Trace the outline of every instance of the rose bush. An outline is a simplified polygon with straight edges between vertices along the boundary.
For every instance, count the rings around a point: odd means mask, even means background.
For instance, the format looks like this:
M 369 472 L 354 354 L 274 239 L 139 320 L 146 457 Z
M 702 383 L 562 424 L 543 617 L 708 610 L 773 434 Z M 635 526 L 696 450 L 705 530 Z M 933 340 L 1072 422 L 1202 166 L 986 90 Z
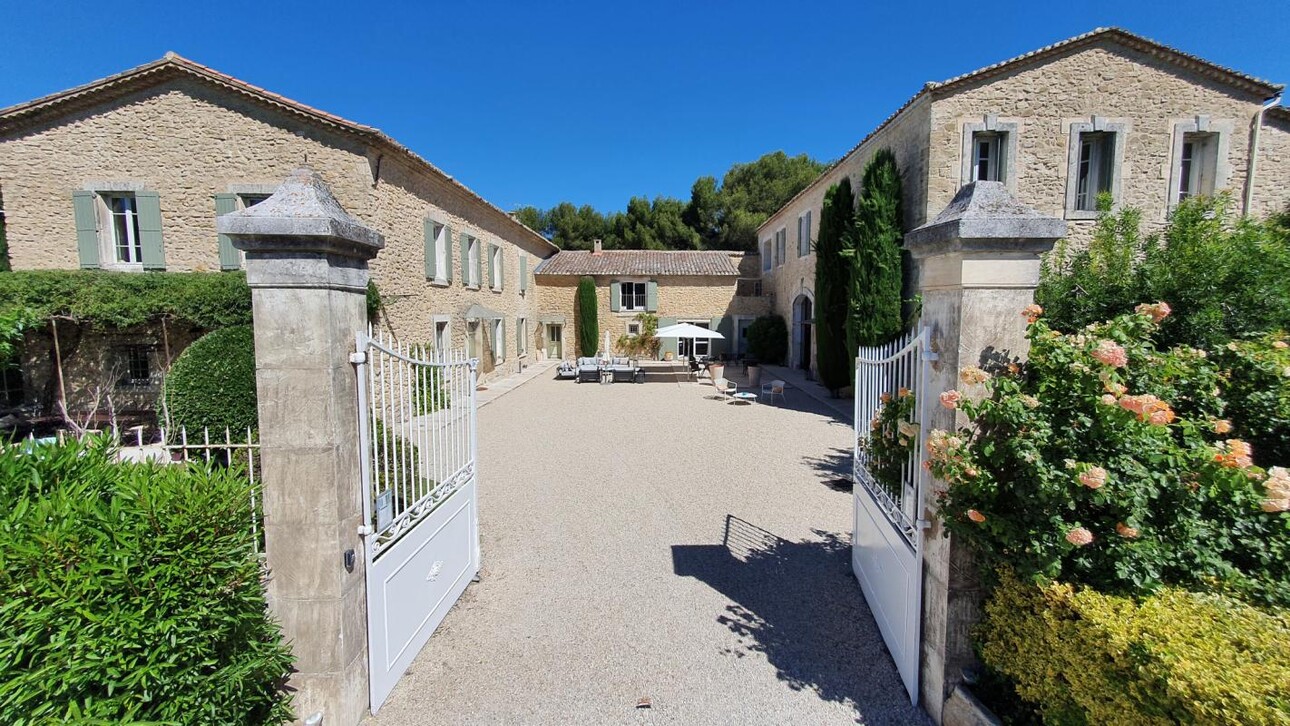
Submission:
M 1227 420 L 1225 392 L 1235 390 L 1231 372 L 1206 352 L 1185 346 L 1162 351 L 1151 340 L 1170 310 L 1159 302 L 1067 335 L 1049 328 L 1035 305 L 1025 311 L 1031 348 L 1028 363 L 983 376 L 973 369 L 963 388 L 940 395 L 941 405 L 962 410 L 972 426 L 927 435 L 928 469 L 950 485 L 941 497 L 940 512 L 948 531 L 972 545 L 987 573 L 1002 565 L 1028 576 L 1091 586 L 1110 593 L 1143 593 L 1167 584 L 1228 592 L 1260 603 L 1290 605 L 1290 514 L 1290 477 L 1279 461 L 1264 460 Z

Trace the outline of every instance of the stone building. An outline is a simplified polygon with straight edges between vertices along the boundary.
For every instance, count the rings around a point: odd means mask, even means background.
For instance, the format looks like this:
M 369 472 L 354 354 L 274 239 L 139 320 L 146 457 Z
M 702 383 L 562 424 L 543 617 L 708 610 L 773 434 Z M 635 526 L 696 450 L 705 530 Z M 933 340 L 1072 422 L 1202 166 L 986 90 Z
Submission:
M 1141 209 L 1145 226 L 1163 226 L 1172 207 L 1184 196 L 1229 191 L 1239 212 L 1262 217 L 1290 206 L 1290 109 L 1275 105 L 1283 87 L 1239 73 L 1113 27 L 1100 29 L 967 74 L 925 86 L 822 175 L 767 220 L 758 230 L 764 288 L 774 296 L 775 311 L 790 323 L 791 365 L 813 370 L 814 249 L 823 197 L 828 188 L 847 176 L 858 193 L 863 169 L 878 149 L 891 148 L 900 167 L 906 230 L 932 220 L 963 185 L 972 180 L 1001 181 L 1029 207 L 1067 221 L 1072 242 L 1086 242 L 1095 224 L 1098 192 L 1110 192 L 1117 205 Z
M 216 216 L 259 202 L 296 168 L 305 165 L 319 173 L 351 214 L 384 234 L 388 246 L 371 266 L 384 303 L 383 322 L 403 341 L 470 349 L 482 358 L 484 378 L 513 371 L 533 358 L 538 306 L 532 271 L 557 247 L 439 169 L 379 131 L 298 103 L 169 53 L 160 60 L 75 88 L 0 111 L 0 184 L 10 261 L 14 270 L 95 268 L 133 274 L 148 271 L 227 271 L 241 268 L 240 253 L 216 232 Z M 141 405 L 156 396 L 159 370 L 189 338 L 181 335 L 164 352 L 159 331 L 130 331 L 100 341 L 112 351 L 88 351 L 81 363 L 103 367 L 126 366 L 133 382 L 128 399 Z
M 549 356 L 569 358 L 577 354 L 576 292 L 581 277 L 592 276 L 596 285 L 599 329 L 602 342 L 608 336 L 611 350 L 621 336 L 639 333 L 642 313 L 657 315 L 659 327 L 685 322 L 716 330 L 725 337 L 719 341 L 662 339 L 661 353 L 677 355 L 712 355 L 746 353 L 746 328 L 755 318 L 770 311 L 769 299 L 761 295 L 757 271 L 757 256 L 739 252 L 704 251 L 601 250 L 598 242 L 592 251 L 562 251 L 542 262 L 535 272 L 541 292 L 543 313 L 540 333 Z

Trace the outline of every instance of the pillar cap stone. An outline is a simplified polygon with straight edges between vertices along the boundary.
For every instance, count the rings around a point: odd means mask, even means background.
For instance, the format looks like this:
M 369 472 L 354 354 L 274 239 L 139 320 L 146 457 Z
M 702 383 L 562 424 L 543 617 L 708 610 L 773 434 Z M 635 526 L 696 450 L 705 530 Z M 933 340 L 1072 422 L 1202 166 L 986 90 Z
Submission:
M 915 259 L 955 252 L 1028 252 L 1037 254 L 1051 249 L 1055 242 L 1066 235 L 1067 226 L 1064 220 L 1041 214 L 1015 197 L 1002 182 L 976 181 L 963 186 L 943 211 L 932 221 L 905 234 L 904 246 Z
M 304 252 L 328 254 L 367 260 L 371 259 L 386 245 L 381 234 L 349 215 L 336 199 L 329 188 L 316 172 L 304 167 L 294 170 L 270 197 L 249 208 L 219 216 L 217 220 L 217 232 L 229 236 L 236 248 L 249 252 L 274 253 Z

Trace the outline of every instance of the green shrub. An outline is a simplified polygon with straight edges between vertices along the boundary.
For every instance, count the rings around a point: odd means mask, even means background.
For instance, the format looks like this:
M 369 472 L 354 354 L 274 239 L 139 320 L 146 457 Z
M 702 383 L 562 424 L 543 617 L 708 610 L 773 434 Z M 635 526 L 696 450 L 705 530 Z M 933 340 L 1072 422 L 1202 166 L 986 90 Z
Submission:
M 365 294 L 365 298 L 367 314 L 367 318 L 370 323 L 375 323 L 379 320 L 383 305 L 381 294 L 374 280 L 369 279 Z
M 285 683 L 293 660 L 266 608 L 253 532 L 250 485 L 237 471 L 199 466 L 164 466 L 116 463 L 108 444 L 100 440 L 59 446 L 11 447 L 0 452 L 0 659 L 0 722 L 8 724 L 155 722 L 181 724 L 260 724 L 281 722 L 291 717 Z
M 53 316 L 63 316 L 98 329 L 135 327 L 165 317 L 178 318 L 205 329 L 251 324 L 251 295 L 243 272 L 215 273 L 206 272 L 133 274 L 93 270 L 43 270 L 38 271 L 17 271 L 0 277 L 0 314 L 17 313 L 31 321 L 43 321 Z
M 821 384 L 835 393 L 852 382 L 855 351 L 847 351 L 846 331 L 850 305 L 850 284 L 854 237 L 854 198 L 849 179 L 845 177 L 826 191 L 821 212 L 817 246 L 814 331 L 816 340 L 816 366 Z
M 1290 724 L 1290 664 L 1285 657 L 1290 644 L 1290 619 L 1284 611 L 1266 612 L 1227 598 L 1168 588 L 1140 602 L 1061 584 L 1034 586 L 1006 574 L 985 607 L 985 617 L 977 629 L 983 662 L 1013 680 L 1018 696 L 1038 705 L 1047 724 L 1177 724 Z
M 585 276 L 580 279 L 576 293 L 577 336 L 579 355 L 586 357 L 595 356 L 599 350 L 598 303 L 594 278 Z
M 949 484 L 938 508 L 947 530 L 971 545 L 988 570 L 1004 564 L 1024 577 L 1037 576 L 1096 587 L 1103 592 L 1136 594 L 1168 584 L 1234 593 L 1256 602 L 1290 605 L 1290 484 L 1290 473 L 1281 467 L 1260 468 L 1252 462 L 1248 442 L 1235 438 L 1224 418 L 1223 379 L 1212 358 L 1193 348 L 1159 349 L 1150 343 L 1165 309 L 1147 305 L 1143 310 L 1064 336 L 1037 319 L 1029 328 L 1030 357 L 1024 368 L 1004 368 L 991 373 L 970 367 L 962 372 L 963 389 L 941 393 L 941 405 L 962 410 L 973 425 L 954 432 L 931 431 L 926 438 L 931 471 Z
M 787 355 L 788 342 L 787 326 L 783 318 L 777 315 L 770 314 L 758 317 L 749 326 L 746 333 L 749 353 L 760 362 L 771 364 L 781 364 Z
M 1227 415 L 1234 425 L 1233 435 L 1252 444 L 1254 461 L 1266 467 L 1278 464 L 1290 464 L 1290 344 L 1285 333 L 1277 333 L 1250 340 L 1234 341 L 1215 350 L 1215 362 L 1223 371 L 1225 383 L 1222 393 L 1228 404 Z
M 895 338 L 903 330 L 902 308 L 903 262 L 901 248 L 903 237 L 902 189 L 899 171 L 895 157 L 891 150 L 885 148 L 878 151 L 864 168 L 853 233 L 849 302 L 846 324 L 847 353 L 853 358 L 859 347 L 881 345 Z
M 1137 304 L 1166 300 L 1174 310 L 1158 331 L 1158 340 L 1166 347 L 1181 345 L 1211 348 L 1237 338 L 1290 328 L 1290 233 L 1276 221 L 1233 220 L 1230 197 L 1223 195 L 1213 198 L 1195 197 L 1177 206 L 1164 233 L 1143 238 L 1139 228 L 1142 215 L 1135 209 L 1103 213 L 1088 249 L 1074 250 L 1062 245 L 1046 258 L 1036 298 L 1054 327 L 1069 330 L 1132 311 Z
M 185 427 L 191 432 L 209 428 L 213 431 L 228 429 L 235 432 L 258 428 L 254 341 L 251 327 L 240 326 L 213 331 L 197 340 L 182 352 L 172 366 L 165 383 L 165 402 L 172 426 Z

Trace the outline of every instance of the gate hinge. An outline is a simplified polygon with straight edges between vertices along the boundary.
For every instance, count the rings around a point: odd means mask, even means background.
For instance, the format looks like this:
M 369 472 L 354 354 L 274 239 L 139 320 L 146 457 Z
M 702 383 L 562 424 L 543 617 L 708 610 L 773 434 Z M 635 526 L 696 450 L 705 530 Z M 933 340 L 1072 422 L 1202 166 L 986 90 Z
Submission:
M 357 528 L 357 533 L 361 536 L 368 536 L 372 534 L 372 527 L 369 525 L 359 525 Z
M 922 519 L 921 518 L 917 520 L 916 524 L 919 529 L 926 529 L 930 528 L 931 524 L 930 520 Z
M 352 364 L 363 364 L 367 362 L 367 356 L 365 352 L 360 351 L 360 352 L 351 353 L 348 361 Z

